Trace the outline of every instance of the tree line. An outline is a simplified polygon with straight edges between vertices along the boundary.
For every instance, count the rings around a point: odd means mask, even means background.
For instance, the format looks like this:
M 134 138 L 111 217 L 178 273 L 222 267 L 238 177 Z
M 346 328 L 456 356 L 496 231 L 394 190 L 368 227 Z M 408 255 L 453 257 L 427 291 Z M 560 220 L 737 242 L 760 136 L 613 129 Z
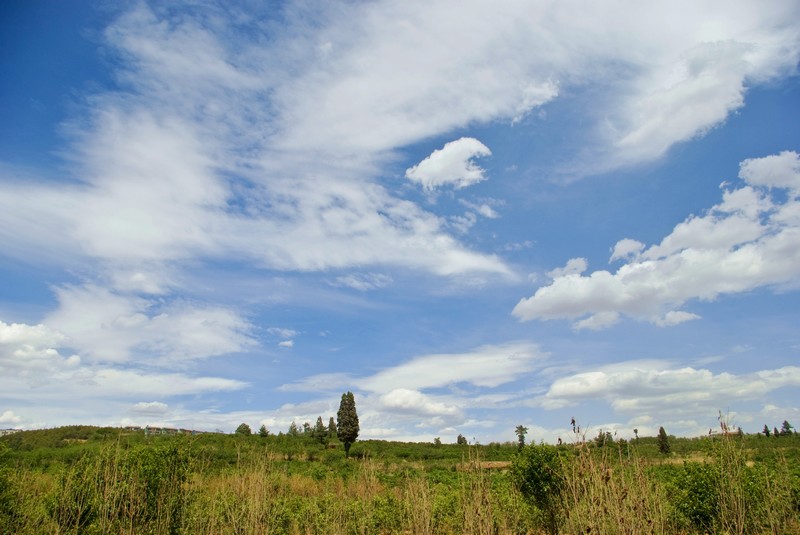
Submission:
M 343 444 L 345 451 L 345 458 L 349 457 L 350 448 L 357 438 L 360 430 L 359 419 L 357 413 L 354 396 L 351 391 L 342 394 L 336 421 L 331 415 L 326 427 L 321 416 L 318 417 L 314 426 L 308 422 L 304 422 L 302 433 L 294 420 L 290 425 L 287 434 L 291 436 L 309 436 L 324 446 L 337 438 Z M 242 423 L 235 429 L 235 434 L 248 436 L 252 434 L 252 430 L 248 424 Z M 267 437 L 270 433 L 263 423 L 257 433 L 262 437 Z

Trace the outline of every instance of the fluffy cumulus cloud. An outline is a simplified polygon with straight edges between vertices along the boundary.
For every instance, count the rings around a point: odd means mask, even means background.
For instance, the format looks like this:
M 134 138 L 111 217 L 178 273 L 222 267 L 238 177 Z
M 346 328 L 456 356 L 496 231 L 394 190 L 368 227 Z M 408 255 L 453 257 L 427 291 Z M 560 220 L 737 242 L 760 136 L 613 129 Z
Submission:
M 406 178 L 421 185 L 428 191 L 447 185 L 451 185 L 458 189 L 468 186 L 485 179 L 485 171 L 473 162 L 474 158 L 487 156 L 491 155 L 491 151 L 482 143 L 476 139 L 465 137 L 445 144 L 443 148 L 438 149 L 418 164 L 406 170 Z
M 19 416 L 15 415 L 13 411 L 7 410 L 0 415 L 0 424 L 6 425 L 19 423 L 23 420 Z
M 583 275 L 586 265 L 585 259 L 571 259 L 566 267 L 551 272 L 552 282 L 538 289 L 532 297 L 521 299 L 512 312 L 522 320 L 574 319 L 576 328 L 600 328 L 613 325 L 623 314 L 665 327 L 700 318 L 696 314 L 678 309 L 694 300 L 712 300 L 721 295 L 744 292 L 757 288 L 796 284 L 800 276 L 800 156 L 791 150 L 775 155 L 746 160 L 741 165 L 740 178 L 744 181 L 738 187 L 724 190 L 722 201 L 702 215 L 690 217 L 678 225 L 659 243 L 644 249 L 636 240 L 624 239 L 615 246 L 612 260 L 628 260 L 615 272 L 602 270 Z
M 797 387 L 800 383 L 800 368 L 792 366 L 739 374 L 725 373 L 714 373 L 710 370 L 691 367 L 676 367 L 667 362 L 659 361 L 633 361 L 619 363 L 563 377 L 554 381 L 546 393 L 537 400 L 537 404 L 545 408 L 552 409 L 574 405 L 585 400 L 602 400 L 622 414 L 654 415 L 674 417 L 681 413 L 695 418 L 729 405 L 731 399 L 735 399 L 741 402 L 759 400 L 772 391 L 785 387 Z

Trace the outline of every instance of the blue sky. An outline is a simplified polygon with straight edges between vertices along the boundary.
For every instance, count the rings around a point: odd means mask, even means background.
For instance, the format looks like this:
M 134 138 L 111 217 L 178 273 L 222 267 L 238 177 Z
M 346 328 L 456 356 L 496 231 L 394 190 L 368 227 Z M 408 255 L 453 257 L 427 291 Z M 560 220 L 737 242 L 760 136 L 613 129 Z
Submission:
M 530 440 L 568 439 L 572 416 L 590 433 L 655 434 L 660 425 L 675 435 L 698 435 L 714 427 L 720 410 L 749 432 L 800 420 L 798 301 L 800 268 L 800 10 L 796 2 L 691 2 L 647 7 L 635 2 L 596 4 L 520 0 L 493 6 L 482 2 L 259 3 L 3 2 L 0 16 L 0 427 L 33 428 L 68 424 L 161 425 L 232 431 L 241 421 L 275 431 L 335 414 L 342 391 L 354 391 L 364 438 L 452 442 L 459 433 L 477 442 L 514 440 L 515 426 L 526 425 Z

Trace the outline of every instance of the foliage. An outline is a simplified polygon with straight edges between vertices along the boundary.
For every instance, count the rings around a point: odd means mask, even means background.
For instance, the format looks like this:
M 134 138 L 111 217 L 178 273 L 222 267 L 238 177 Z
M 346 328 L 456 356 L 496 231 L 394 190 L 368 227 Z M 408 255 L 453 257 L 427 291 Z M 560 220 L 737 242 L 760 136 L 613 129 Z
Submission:
M 237 435 L 244 435 L 248 436 L 252 434 L 252 433 L 251 429 L 249 425 L 245 423 L 242 423 L 236 428 L 235 433 Z
M 329 418 L 328 429 L 328 438 L 332 440 L 336 438 L 337 436 L 336 424 L 334 419 L 332 416 Z
M 566 481 L 558 448 L 544 443 L 538 445 L 532 444 L 521 450 L 512 462 L 511 473 L 513 481 L 522 494 L 544 513 L 547 519 L 548 530 L 552 533 L 557 533 L 562 514 L 562 502 Z
M 658 434 L 658 445 L 660 454 L 668 455 L 671 451 L 670 443 L 669 438 L 663 426 L 660 426 Z
M 789 435 L 793 434 L 792 433 L 793 426 L 786 420 L 784 420 L 781 427 L 780 434 L 784 436 Z
M 9 522 L 13 512 L 11 485 L 9 478 L 10 469 L 7 464 L 8 458 L 8 446 L 0 441 L 0 528 Z
M 461 445 L 466 445 L 468 444 L 468 440 L 461 434 L 457 435 L 456 444 Z
M 528 428 L 521 425 L 518 425 L 515 430 L 515 434 L 517 435 L 518 441 L 518 448 L 521 450 L 525 445 L 525 435 L 527 434 Z
M 352 393 L 348 391 L 342 395 L 339 409 L 337 413 L 337 436 L 344 446 L 345 452 L 345 458 L 349 457 L 350 448 L 357 438 L 359 433 L 359 420 L 357 415 L 354 397 Z
M 259 429 L 258 433 L 260 437 L 265 438 L 269 435 L 269 433 L 265 425 L 266 424 L 262 424 Z
M 485 533 L 512 534 L 552 532 L 554 524 L 562 533 L 800 533 L 800 436 L 766 440 L 763 435 L 727 435 L 688 439 L 671 437 L 672 457 L 660 455 L 657 437 L 640 437 L 638 441 L 597 448 L 593 440 L 560 446 L 531 445 L 518 452 L 517 441 L 474 446 L 359 440 L 351 453 L 359 462 L 347 461 L 337 451 L 327 449 L 310 436 L 269 435 L 264 437 L 209 433 L 195 436 L 146 436 L 140 431 L 116 430 L 100 433 L 84 428 L 82 441 L 61 443 L 65 431 L 23 432 L 0 458 L 0 484 L 6 491 L 0 533 L 356 533 Z M 31 442 L 54 445 L 30 448 Z
M 613 446 L 614 442 L 613 436 L 612 436 L 611 432 L 607 431 L 600 430 L 597 437 L 595 437 L 594 442 L 597 447 Z
M 324 424 L 321 416 L 319 416 L 314 427 L 311 432 L 313 438 L 318 442 L 323 445 L 327 443 L 328 439 L 328 431 Z

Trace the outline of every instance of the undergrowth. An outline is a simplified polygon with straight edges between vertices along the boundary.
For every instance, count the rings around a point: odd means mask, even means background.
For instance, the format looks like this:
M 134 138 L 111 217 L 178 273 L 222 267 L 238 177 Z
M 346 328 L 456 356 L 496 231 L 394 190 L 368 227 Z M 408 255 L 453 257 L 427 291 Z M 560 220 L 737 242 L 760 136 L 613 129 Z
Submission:
M 98 441 L 55 443 L 55 448 L 8 448 L 0 440 L 0 533 L 147 534 L 231 533 L 305 534 L 309 533 L 344 534 L 405 533 L 423 534 L 663 533 L 800 534 L 800 483 L 796 438 L 787 438 L 780 449 L 765 439 L 717 436 L 693 442 L 694 448 L 687 457 L 649 455 L 647 441 L 578 441 L 565 445 L 500 446 L 460 447 L 410 445 L 403 456 L 401 443 L 357 442 L 347 461 L 340 450 L 233 437 L 163 437 L 130 440 L 105 434 Z

